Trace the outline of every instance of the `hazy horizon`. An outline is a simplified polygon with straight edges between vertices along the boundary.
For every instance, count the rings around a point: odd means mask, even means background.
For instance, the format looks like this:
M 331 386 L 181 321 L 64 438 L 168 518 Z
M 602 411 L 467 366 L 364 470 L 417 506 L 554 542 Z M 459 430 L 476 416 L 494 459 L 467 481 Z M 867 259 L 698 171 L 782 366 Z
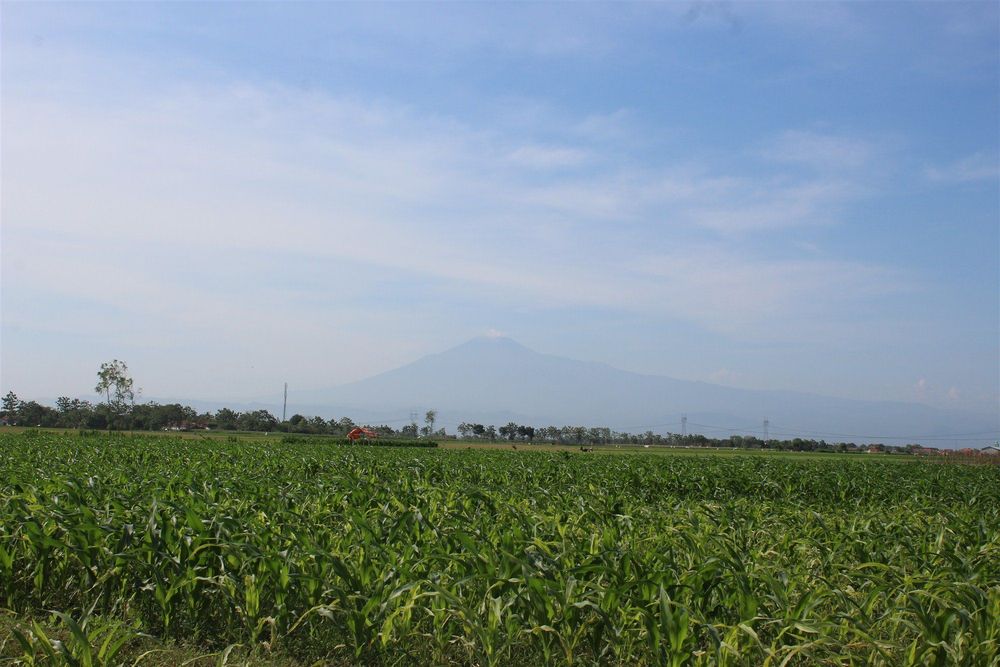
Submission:
M 483 4 L 7 4 L 2 10 L 0 388 L 28 399 L 88 393 L 101 362 L 122 358 L 146 396 L 231 400 L 277 394 L 283 384 L 312 390 L 364 379 L 493 331 L 535 350 L 648 374 L 753 389 L 776 389 L 996 414 L 1000 405 L 1000 10 L 995 3 Z
M 142 396 L 139 402 L 180 403 L 210 414 L 224 408 L 245 412 L 263 409 L 277 417 L 298 415 L 338 420 L 347 416 L 358 424 L 402 426 L 434 409 L 438 425 L 453 434 L 462 422 L 502 425 L 511 422 L 536 426 L 575 425 L 610 428 L 619 432 L 665 434 L 683 432 L 723 438 L 733 435 L 858 442 L 862 443 L 917 444 L 953 448 L 993 444 L 1000 433 L 1000 415 L 929 407 L 914 402 L 866 401 L 799 392 L 746 390 L 703 382 L 632 373 L 606 364 L 536 352 L 512 339 L 495 332 L 468 340 L 453 348 L 426 355 L 400 367 L 355 382 L 316 389 L 288 388 L 287 404 L 280 389 L 267 395 L 221 400 L 205 400 L 190 396 Z M 75 397 L 101 402 L 103 397 L 83 394 Z

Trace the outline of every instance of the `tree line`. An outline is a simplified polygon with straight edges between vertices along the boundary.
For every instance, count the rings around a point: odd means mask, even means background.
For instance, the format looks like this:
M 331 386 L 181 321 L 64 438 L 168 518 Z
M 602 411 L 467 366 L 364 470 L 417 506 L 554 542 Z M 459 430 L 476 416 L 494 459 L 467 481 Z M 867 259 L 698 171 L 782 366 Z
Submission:
M 120 411 L 115 405 L 65 397 L 58 398 L 54 407 L 19 399 L 12 390 L 2 400 L 0 420 L 10 425 L 101 430 L 185 431 L 214 430 L 344 436 L 356 427 L 363 426 L 386 438 L 414 439 L 419 437 L 454 438 L 443 428 L 435 429 L 436 411 L 427 411 L 422 428 L 411 422 L 398 429 L 386 424 L 360 424 L 348 417 L 326 419 L 295 414 L 283 422 L 266 409 L 239 412 L 228 407 L 212 412 L 200 412 L 183 404 L 131 403 Z M 567 426 L 538 427 L 510 422 L 498 427 L 492 424 L 461 422 L 457 428 L 457 436 L 464 440 L 495 442 L 577 445 L 583 446 L 610 445 L 759 449 L 799 451 L 854 452 L 872 450 L 906 453 L 923 448 L 918 445 L 868 445 L 801 438 L 764 440 L 751 435 L 734 435 L 724 438 L 714 438 L 700 434 L 655 433 L 651 431 L 632 433 L 613 430 L 607 427 Z
M 0 421 L 6 424 L 22 426 L 112 430 L 214 430 L 266 432 L 343 436 L 358 426 L 363 426 L 386 438 L 449 437 L 444 428 L 435 429 L 437 412 L 429 409 L 424 416 L 424 426 L 419 428 L 415 421 L 397 429 L 387 425 L 358 424 L 348 417 L 327 419 L 296 414 L 282 422 L 266 409 L 240 412 L 227 408 L 201 413 L 183 404 L 136 403 L 132 380 L 124 362 L 115 360 L 101 365 L 95 391 L 105 399 L 100 403 L 63 396 L 57 399 L 54 407 L 22 400 L 12 391 L 2 398 Z M 824 440 L 796 438 L 783 440 L 758 438 L 750 435 L 733 435 L 726 438 L 712 438 L 699 434 L 657 434 L 650 430 L 638 434 L 615 431 L 607 427 L 565 426 L 538 427 L 510 422 L 501 426 L 462 422 L 457 427 L 458 435 L 464 440 L 565 444 L 585 446 L 614 445 L 763 449 L 798 451 L 854 452 L 870 450 L 905 453 L 930 449 L 916 445 L 859 445 L 848 442 L 829 443 Z
M 859 445 L 847 442 L 828 443 L 824 440 L 796 438 L 782 440 L 776 439 L 765 440 L 751 435 L 734 435 L 724 438 L 714 438 L 700 434 L 655 433 L 650 430 L 640 433 L 613 430 L 607 427 L 565 426 L 534 427 L 511 422 L 498 428 L 493 425 L 462 422 L 456 429 L 463 440 L 499 441 L 583 445 L 615 445 L 757 449 L 774 449 L 792 451 L 821 451 L 844 452 L 874 449 L 884 451 L 909 451 L 919 445 L 894 446 L 890 445 Z
M 225 407 L 217 411 L 200 413 L 193 408 L 178 403 L 160 404 L 156 402 L 136 403 L 134 385 L 126 363 L 115 359 L 100 366 L 94 391 L 105 400 L 95 405 L 89 401 L 64 396 L 57 398 L 55 408 L 32 401 L 23 401 L 13 391 L 9 391 L 0 402 L 0 420 L 3 424 L 37 427 L 73 428 L 97 430 L 225 430 L 259 432 L 279 432 L 344 436 L 359 425 L 348 417 L 327 420 L 319 416 L 311 417 L 296 414 L 287 420 L 280 421 L 266 409 L 239 412 Z M 436 410 L 428 410 L 425 414 L 425 426 L 418 429 L 416 422 L 397 430 L 387 425 L 362 425 L 381 436 L 411 438 L 446 435 L 443 429 L 435 430 Z
M 55 408 L 33 401 L 21 401 L 12 390 L 2 400 L 0 418 L 5 424 L 34 427 L 75 428 L 93 430 L 139 430 L 148 431 L 169 430 L 182 431 L 205 430 L 224 430 L 258 432 L 282 432 L 308 434 L 344 435 L 360 425 L 348 417 L 327 419 L 320 417 L 306 417 L 297 413 L 283 423 L 269 411 L 264 409 L 240 412 L 225 407 L 213 412 L 199 412 L 191 407 L 177 403 L 161 404 L 156 402 L 134 403 L 121 411 L 105 403 L 94 404 L 90 401 L 66 397 L 57 398 Z M 427 430 L 412 424 L 397 430 L 387 425 L 365 426 L 386 437 L 416 437 Z

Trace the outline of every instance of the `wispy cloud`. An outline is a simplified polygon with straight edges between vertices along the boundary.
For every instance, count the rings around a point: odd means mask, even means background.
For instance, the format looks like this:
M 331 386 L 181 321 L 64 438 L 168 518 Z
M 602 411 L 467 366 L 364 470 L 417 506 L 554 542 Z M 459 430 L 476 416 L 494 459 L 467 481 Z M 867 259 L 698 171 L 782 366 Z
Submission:
M 790 387 L 914 400 L 916 378 L 924 377 L 928 403 L 996 408 L 995 200 L 982 195 L 997 182 L 995 115 L 997 8 L 988 3 L 907 8 L 845 3 L 816 5 L 716 3 L 559 6 L 322 4 L 264 5 L 15 5 L 5 6 L 3 26 L 2 381 L 16 389 L 89 387 L 101 358 L 127 358 L 150 395 L 258 394 L 261 387 L 326 386 L 378 372 L 496 327 L 534 347 L 646 370 L 753 386 Z M 973 187 L 960 204 L 970 223 L 945 231 L 933 211 L 948 210 Z
M 547 169 L 577 166 L 584 163 L 588 158 L 588 153 L 578 148 L 574 148 L 554 146 L 527 145 L 516 148 L 509 155 L 509 160 L 516 165 L 536 169 Z
M 812 260 L 784 261 L 718 249 L 706 254 L 700 234 L 762 232 L 831 221 L 827 212 L 855 196 L 850 184 L 837 180 L 671 167 L 610 167 L 563 173 L 538 181 L 531 172 L 587 164 L 591 145 L 526 143 L 521 135 L 484 132 L 449 118 L 423 116 L 403 107 L 354 101 L 288 88 L 243 84 L 218 87 L 166 84 L 136 95 L 112 117 L 90 103 L 66 104 L 67 94 L 9 94 L 4 119 L 17 132 L 9 132 L 4 155 L 18 169 L 8 172 L 4 220 L 14 239 L 27 230 L 81 235 L 79 253 L 101 253 L 105 243 L 161 243 L 164 252 L 182 256 L 190 242 L 217 249 L 218 270 L 240 263 L 246 251 L 281 251 L 362 263 L 471 286 L 511 290 L 540 303 L 569 303 L 608 308 L 659 309 L 704 326 L 725 330 L 793 313 L 837 287 L 838 299 L 866 298 L 877 275 L 888 287 L 900 282 L 875 266 Z M 104 295 L 123 308 L 163 301 L 177 277 L 168 268 L 165 274 Z M 794 141 L 840 147 L 831 151 L 841 164 L 855 164 L 849 145 L 791 133 Z M 42 281 L 46 268 L 63 261 L 59 253 L 39 256 L 32 272 L 15 278 Z M 663 257 L 664 228 L 659 219 L 676 228 L 672 256 Z M 616 244 L 624 223 L 630 225 L 628 245 Z M 210 310 L 211 297 L 200 306 L 191 303 L 186 311 Z M 61 81 L 76 94 L 81 81 Z
M 732 191 L 722 204 L 705 203 L 692 209 L 692 217 L 700 225 L 723 233 L 734 234 L 775 230 L 792 227 L 828 224 L 834 221 L 837 210 L 856 195 L 857 188 L 848 182 L 833 180 L 804 181 L 790 185 L 777 181 L 754 181 L 747 187 Z
M 494 324 L 507 330 L 509 316 L 572 311 L 596 318 L 635 321 L 650 339 L 671 328 L 753 348 L 806 341 L 815 348 L 897 333 L 880 306 L 915 287 L 913 273 L 831 237 L 871 193 L 869 173 L 882 156 L 876 142 L 805 121 L 784 131 L 768 126 L 712 146 L 659 125 L 655 141 L 677 141 L 667 152 L 652 144 L 649 116 L 625 106 L 570 108 L 524 94 L 473 115 L 378 94 L 338 93 L 226 75 L 214 80 L 184 79 L 141 59 L 129 70 L 89 52 L 51 49 L 19 55 L 45 85 L 22 85 L 21 76 L 4 79 L 4 327 L 56 337 L 86 336 L 118 355 L 117 348 L 155 349 L 163 359 L 191 356 L 193 367 L 219 368 L 203 389 L 218 394 L 233 385 L 273 384 L 289 366 L 300 369 L 299 379 L 320 387 L 382 370 L 440 346 L 443 337 L 473 335 Z M 750 364 L 712 375 L 717 382 L 754 384 Z M 983 172 L 981 163 L 959 168 L 963 178 Z M 911 378 L 896 382 L 898 393 L 912 395 Z M 71 302 L 73 318 L 51 317 Z
M 984 153 L 977 153 L 948 164 L 937 166 L 930 166 L 925 169 L 925 175 L 930 181 L 940 183 L 968 183 L 984 181 L 997 181 L 1000 177 L 1000 160 L 997 156 Z
M 825 134 L 801 130 L 788 130 L 781 135 L 770 145 L 763 149 L 762 154 L 766 159 L 785 163 L 800 164 L 819 169 L 856 169 L 865 165 L 873 157 L 873 148 L 869 142 L 854 137 Z
M 906 276 L 877 265 L 857 262 L 801 259 L 781 260 L 742 257 L 738 254 L 711 249 L 687 249 L 675 254 L 646 259 L 637 267 L 652 283 L 663 308 L 685 313 L 714 330 L 735 334 L 740 331 L 755 338 L 790 339 L 823 329 L 818 323 L 843 310 L 848 303 L 858 306 L 867 301 L 880 299 L 912 288 Z

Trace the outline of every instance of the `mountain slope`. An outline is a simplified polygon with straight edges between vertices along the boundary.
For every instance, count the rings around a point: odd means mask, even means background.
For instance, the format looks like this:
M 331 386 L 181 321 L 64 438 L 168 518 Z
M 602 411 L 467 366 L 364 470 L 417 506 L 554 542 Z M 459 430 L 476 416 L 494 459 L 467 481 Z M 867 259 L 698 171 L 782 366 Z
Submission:
M 680 414 L 688 414 L 690 431 L 719 436 L 729 432 L 712 426 L 759 433 L 764 419 L 769 418 L 773 437 L 812 436 L 840 440 L 899 442 L 885 436 L 913 436 L 906 440 L 946 445 L 956 443 L 934 439 L 947 434 L 983 432 L 998 429 L 997 419 L 988 416 L 947 411 L 916 404 L 852 400 L 792 392 L 746 390 L 624 371 L 609 366 L 538 353 L 506 338 L 477 338 L 443 353 L 429 355 L 407 365 L 366 379 L 326 390 L 290 393 L 290 402 L 324 408 L 321 413 L 347 414 L 362 419 L 400 420 L 412 410 L 438 409 L 439 423 L 452 429 L 460 420 L 500 424 L 512 421 L 537 425 L 605 425 L 620 430 L 680 431 Z

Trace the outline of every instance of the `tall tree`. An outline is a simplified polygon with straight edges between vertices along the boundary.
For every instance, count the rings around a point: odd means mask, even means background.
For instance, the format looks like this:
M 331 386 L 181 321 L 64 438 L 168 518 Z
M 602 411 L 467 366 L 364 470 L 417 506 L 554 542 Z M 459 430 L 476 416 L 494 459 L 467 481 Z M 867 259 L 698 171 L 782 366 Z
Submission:
M 425 417 L 425 422 L 427 426 L 427 433 L 432 436 L 434 432 L 434 425 L 436 418 L 437 414 L 435 410 L 431 409 L 426 412 Z
M 129 377 L 126 363 L 116 359 L 110 362 L 103 363 L 98 372 L 98 382 L 94 390 L 99 394 L 105 394 L 109 416 L 109 429 L 115 417 L 119 422 L 130 410 L 134 403 L 133 380 Z
M 13 423 L 15 421 L 21 401 L 13 391 L 9 391 L 2 399 L 2 408 L 3 416 L 9 423 Z
M 218 428 L 225 430 L 235 430 L 237 427 L 237 422 L 239 417 L 238 413 L 228 408 L 221 408 L 216 413 L 215 418 Z

